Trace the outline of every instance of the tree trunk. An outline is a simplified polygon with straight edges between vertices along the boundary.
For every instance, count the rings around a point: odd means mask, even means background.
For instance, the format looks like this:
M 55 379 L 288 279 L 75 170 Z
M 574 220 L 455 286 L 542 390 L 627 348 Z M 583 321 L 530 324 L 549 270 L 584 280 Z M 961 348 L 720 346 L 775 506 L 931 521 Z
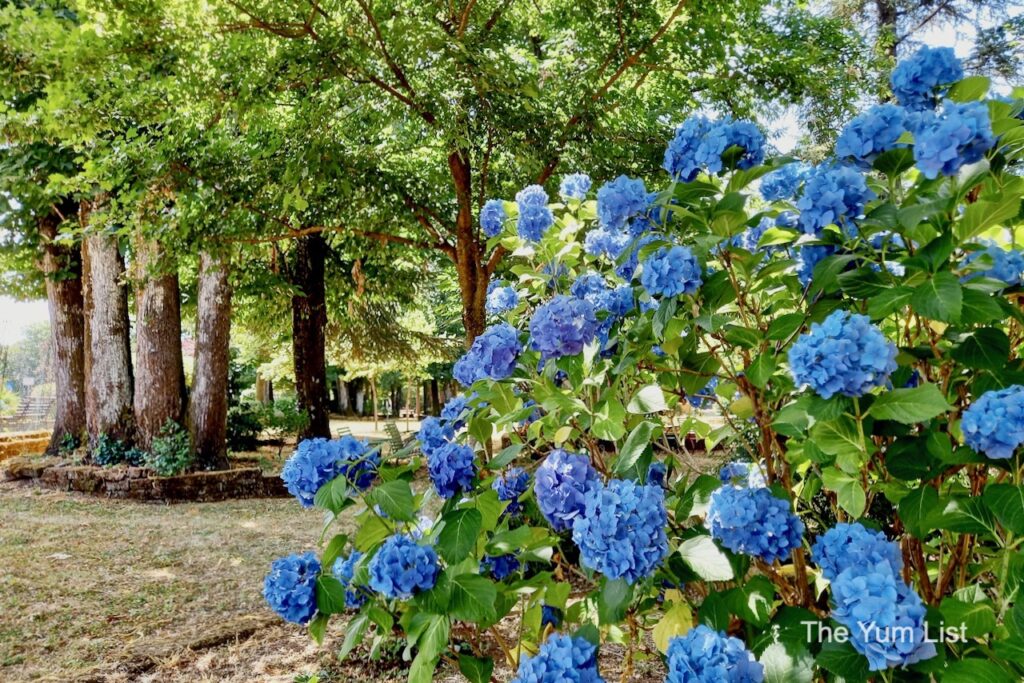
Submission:
M 82 443 L 86 430 L 85 385 L 85 326 L 83 306 L 81 248 L 79 244 L 54 243 L 62 217 L 73 216 L 77 208 L 73 202 L 65 201 L 61 206 L 61 214 L 51 213 L 40 220 L 39 231 L 43 239 L 42 270 L 45 276 L 52 340 L 56 411 L 52 435 L 47 453 L 56 453 L 68 437 L 77 445 Z
M 880 49 L 895 63 L 897 55 L 897 49 L 899 11 L 895 0 L 875 0 L 878 24 L 877 31 L 877 43 Z
M 302 237 L 296 240 L 296 251 L 292 282 L 301 291 L 292 297 L 293 325 L 293 354 L 297 400 L 299 407 L 310 416 L 308 427 L 299 436 L 300 440 L 315 437 L 330 438 L 328 403 L 326 383 L 325 338 L 326 314 L 325 289 L 325 262 L 327 246 L 322 235 L 316 234 Z
M 467 348 L 471 345 L 473 340 L 484 331 L 486 322 L 485 305 L 489 277 L 486 268 L 484 248 L 473 220 L 472 178 L 468 151 L 461 150 L 452 153 L 448 160 L 459 206 L 456 221 L 456 255 L 455 262 L 458 275 Z
M 127 286 L 124 280 L 124 263 L 115 236 L 94 234 L 84 238 L 82 249 L 85 327 L 86 331 L 85 362 L 85 393 L 86 419 L 91 448 L 102 435 L 124 442 L 133 442 L 135 434 L 133 415 L 133 375 L 130 349 Z
M 439 385 L 437 378 L 431 378 L 430 383 L 431 410 L 430 414 L 434 416 L 439 416 L 441 408 L 440 400 Z
M 136 257 L 137 306 L 136 323 L 136 387 L 134 399 L 134 410 L 138 442 L 142 448 L 148 449 L 168 421 L 183 425 L 186 395 L 181 343 L 180 295 L 176 264 L 168 262 L 164 248 L 155 241 L 139 241 Z
M 257 374 L 255 385 L 255 400 L 259 403 L 264 405 L 270 402 L 270 383 L 261 375 Z
M 205 253 L 201 253 L 197 305 L 197 323 L 194 377 L 189 408 L 189 421 L 192 445 L 198 467 L 206 469 L 223 469 L 228 466 L 226 436 L 227 427 L 230 321 L 232 292 L 228 279 L 229 263 L 225 257 Z
M 376 381 L 376 377 L 371 377 L 370 382 L 372 402 L 372 410 L 374 427 L 374 431 L 378 431 L 378 402 Z

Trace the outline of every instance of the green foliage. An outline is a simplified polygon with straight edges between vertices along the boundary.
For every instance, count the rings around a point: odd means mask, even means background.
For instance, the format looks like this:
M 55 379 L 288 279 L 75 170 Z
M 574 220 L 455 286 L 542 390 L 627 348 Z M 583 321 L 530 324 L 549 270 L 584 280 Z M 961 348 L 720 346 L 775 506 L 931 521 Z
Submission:
M 144 454 L 143 462 L 160 476 L 174 476 L 182 473 L 191 466 L 193 459 L 190 444 L 189 434 L 183 427 L 172 420 L 168 420 L 161 428 L 160 435 L 154 438 L 148 452 Z
M 92 461 L 96 464 L 105 467 L 109 467 L 122 464 L 133 466 L 140 466 L 144 464 L 145 454 L 140 450 L 120 440 L 105 434 L 101 434 L 96 441 L 91 450 Z

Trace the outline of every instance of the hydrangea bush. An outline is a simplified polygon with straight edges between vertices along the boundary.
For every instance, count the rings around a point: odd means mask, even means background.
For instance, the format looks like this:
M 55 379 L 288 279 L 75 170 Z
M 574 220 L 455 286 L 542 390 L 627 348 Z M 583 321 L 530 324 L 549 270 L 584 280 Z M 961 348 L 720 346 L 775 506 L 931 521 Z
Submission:
M 838 135 L 834 158 L 815 162 L 774 157 L 753 122 L 697 116 L 684 119 L 668 137 L 661 180 L 622 176 L 603 182 L 580 173 L 483 204 L 479 227 L 508 257 L 488 296 L 489 327 L 455 364 L 453 376 L 465 387 L 438 418 L 424 419 L 415 448 L 382 459 L 364 445 L 319 441 L 301 443 L 282 474 L 298 502 L 326 511 L 319 551 L 275 561 L 264 587 L 270 606 L 322 639 L 331 616 L 345 614 L 341 655 L 377 656 L 389 639 L 404 639 L 410 681 L 430 681 L 439 665 L 472 681 L 603 681 L 601 647 L 616 645 L 616 667 L 628 675 L 641 657 L 668 681 L 1018 681 L 1024 679 L 1024 485 L 1024 291 L 1022 287 L 1024 102 L 989 95 L 988 80 L 964 75 L 951 51 L 923 49 L 892 74 L 894 102 L 867 109 Z M 344 514 L 354 533 L 337 533 L 333 522 Z

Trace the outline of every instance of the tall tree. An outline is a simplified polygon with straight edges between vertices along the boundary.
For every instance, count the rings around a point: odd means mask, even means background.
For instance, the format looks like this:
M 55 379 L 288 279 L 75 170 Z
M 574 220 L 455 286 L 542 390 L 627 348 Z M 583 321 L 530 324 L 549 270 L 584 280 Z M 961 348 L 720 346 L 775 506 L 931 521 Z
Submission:
M 227 466 L 227 447 L 226 443 L 232 288 L 229 282 L 229 263 L 226 255 L 203 252 L 200 258 L 197 309 L 196 345 L 193 383 L 189 406 L 189 425 L 193 449 L 199 466 L 208 469 L 219 469 Z
M 291 268 L 292 283 L 296 289 L 292 297 L 292 315 L 293 355 L 297 403 L 311 418 L 300 438 L 324 437 L 330 438 L 328 390 L 326 384 L 326 348 L 325 329 L 327 321 L 325 282 L 325 265 L 327 254 L 327 244 L 322 234 L 312 234 L 298 238 L 295 242 L 294 259 Z

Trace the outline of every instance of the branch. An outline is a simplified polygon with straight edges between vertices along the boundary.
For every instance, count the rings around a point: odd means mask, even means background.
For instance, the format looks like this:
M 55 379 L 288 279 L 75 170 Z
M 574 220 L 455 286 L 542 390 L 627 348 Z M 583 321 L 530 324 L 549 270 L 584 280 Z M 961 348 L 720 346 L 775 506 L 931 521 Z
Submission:
M 333 232 L 338 233 L 346 233 L 380 242 L 381 244 L 396 243 L 423 249 L 434 249 L 446 251 L 447 245 L 419 241 L 396 235 L 374 231 L 366 231 L 350 228 L 346 226 L 313 226 L 299 229 L 292 229 L 284 233 L 256 238 L 227 238 L 225 242 L 252 244 L 270 243 L 299 238 L 310 235 Z
M 469 0 L 462 14 L 457 32 L 457 36 L 461 38 L 466 29 L 470 14 L 475 5 L 477 0 Z
M 356 0 L 361 8 L 375 34 L 376 40 L 383 56 L 390 69 L 397 79 L 402 87 L 413 97 L 416 97 L 415 92 L 406 77 L 403 70 L 395 61 L 392 57 L 385 43 L 380 27 L 365 0 Z
M 898 46 L 905 40 L 929 23 L 942 11 L 948 8 L 951 3 L 947 0 L 944 2 L 940 2 L 932 12 L 931 12 L 914 27 L 901 36 L 895 38 L 895 45 Z

